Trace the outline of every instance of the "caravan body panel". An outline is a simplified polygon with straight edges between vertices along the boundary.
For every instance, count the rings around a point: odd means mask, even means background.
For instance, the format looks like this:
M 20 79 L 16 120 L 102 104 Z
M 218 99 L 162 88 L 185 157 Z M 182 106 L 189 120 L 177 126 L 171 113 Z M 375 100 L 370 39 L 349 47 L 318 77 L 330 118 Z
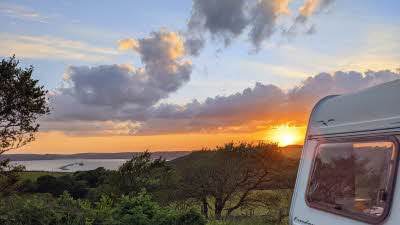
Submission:
M 373 87 L 357 93 L 340 96 L 330 96 L 323 99 L 315 106 L 310 116 L 306 137 L 304 145 L 290 212 L 290 223 L 294 225 L 350 225 L 381 224 L 396 225 L 400 224 L 400 202 L 400 179 L 394 179 L 398 176 L 396 164 L 393 168 L 393 172 L 394 176 L 390 199 L 388 214 L 379 220 L 374 218 L 370 221 L 356 218 L 341 212 L 343 210 L 340 205 L 337 208 L 333 207 L 332 211 L 319 209 L 308 204 L 310 198 L 307 194 L 311 174 L 316 169 L 313 166 L 315 162 L 317 148 L 319 144 L 327 141 L 331 143 L 340 142 L 344 140 L 371 139 L 382 137 L 383 138 L 391 138 L 395 142 L 397 149 L 400 135 L 400 80 L 395 81 Z M 397 165 L 398 158 L 398 148 L 396 152 L 395 160 Z

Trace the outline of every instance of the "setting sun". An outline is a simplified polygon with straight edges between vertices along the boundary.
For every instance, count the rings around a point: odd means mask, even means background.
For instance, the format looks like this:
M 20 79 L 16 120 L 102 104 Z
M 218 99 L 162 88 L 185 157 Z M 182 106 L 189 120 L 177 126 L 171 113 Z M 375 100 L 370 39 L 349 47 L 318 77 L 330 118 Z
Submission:
M 270 137 L 271 141 L 278 142 L 279 146 L 284 146 L 301 143 L 303 136 L 304 131 L 304 127 L 297 127 L 286 125 L 282 125 L 277 127 L 276 128 L 275 126 L 274 131 L 271 132 Z

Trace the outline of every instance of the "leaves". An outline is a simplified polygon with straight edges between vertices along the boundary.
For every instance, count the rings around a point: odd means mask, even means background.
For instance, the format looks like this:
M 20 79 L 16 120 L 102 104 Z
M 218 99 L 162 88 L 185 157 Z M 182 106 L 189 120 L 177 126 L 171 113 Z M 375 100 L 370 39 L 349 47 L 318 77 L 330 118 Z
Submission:
M 103 196 L 100 201 L 93 204 L 85 200 L 75 200 L 65 191 L 57 200 L 37 195 L 20 197 L 16 196 L 6 199 L 0 199 L 0 224 L 5 225 L 102 225 L 205 225 L 206 221 L 200 214 L 193 210 L 186 213 L 179 213 L 169 208 L 162 208 L 155 202 L 151 198 L 147 193 L 143 192 L 135 197 L 124 196 L 120 198 L 114 204 L 109 197 Z
M 269 185 L 278 169 L 278 165 L 284 158 L 280 153 L 276 144 L 260 142 L 256 144 L 250 143 L 240 143 L 236 144 L 232 142 L 217 147 L 213 150 L 206 149 L 202 151 L 193 153 L 187 157 L 186 164 L 177 166 L 182 178 L 182 194 L 190 198 L 195 198 L 203 203 L 203 212 L 206 213 L 210 204 L 208 199 L 213 199 L 214 207 L 213 205 L 215 218 L 220 218 L 225 210 L 228 216 L 234 211 L 241 207 L 245 206 L 251 199 L 251 194 L 256 190 Z
M 19 173 L 25 170 L 25 166 L 15 166 L 11 164 L 9 159 L 4 159 L 6 160 L 0 160 L 0 193 L 4 195 L 8 195 L 15 191 L 16 187 L 17 189 L 17 184 L 20 179 Z
M 36 121 L 40 116 L 50 113 L 46 96 L 48 92 L 44 87 L 39 85 L 38 80 L 32 78 L 33 67 L 22 69 L 18 67 L 19 61 L 13 56 L 7 60 L 3 59 L 0 64 L 0 148 L 0 154 L 13 149 L 21 147 L 34 140 L 34 133 L 38 131 L 39 125 Z

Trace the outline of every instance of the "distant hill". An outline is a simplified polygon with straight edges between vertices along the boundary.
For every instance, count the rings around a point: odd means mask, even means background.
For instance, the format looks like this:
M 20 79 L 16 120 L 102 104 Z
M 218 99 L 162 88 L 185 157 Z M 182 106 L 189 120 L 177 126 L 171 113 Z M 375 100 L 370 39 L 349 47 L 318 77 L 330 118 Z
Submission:
M 8 158 L 13 161 L 21 161 L 42 160 L 46 160 L 69 159 L 129 159 L 138 154 L 140 152 L 121 152 L 119 153 L 90 153 L 68 154 L 6 154 L 0 155 L 0 160 Z M 169 151 L 167 152 L 152 152 L 152 157 L 157 158 L 161 157 L 167 160 L 172 160 L 189 154 L 193 151 Z
M 140 152 L 122 152 L 118 153 L 89 153 L 67 154 L 6 154 L 0 155 L 0 160 L 8 158 L 13 161 L 21 161 L 44 160 L 71 159 L 129 159 L 138 154 Z M 167 160 L 173 160 L 185 156 L 189 155 L 192 151 L 165 151 L 161 152 L 152 152 L 152 157 L 157 158 L 161 157 Z M 290 146 L 280 147 L 282 153 L 289 158 L 298 159 L 300 158 L 303 145 L 288 145 Z M 186 158 L 181 160 L 187 160 Z

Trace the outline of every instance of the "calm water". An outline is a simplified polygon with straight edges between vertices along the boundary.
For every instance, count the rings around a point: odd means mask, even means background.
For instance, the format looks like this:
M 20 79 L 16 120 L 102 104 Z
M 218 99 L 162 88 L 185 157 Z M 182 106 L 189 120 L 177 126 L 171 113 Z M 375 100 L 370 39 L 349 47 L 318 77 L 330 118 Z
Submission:
M 122 164 L 128 160 L 126 159 L 63 159 L 61 160 L 44 160 L 22 161 L 13 161 L 12 164 L 24 165 L 28 171 L 45 171 L 66 172 L 70 172 L 92 170 L 101 167 L 112 170 L 116 170 Z M 63 170 L 62 167 L 66 167 Z

